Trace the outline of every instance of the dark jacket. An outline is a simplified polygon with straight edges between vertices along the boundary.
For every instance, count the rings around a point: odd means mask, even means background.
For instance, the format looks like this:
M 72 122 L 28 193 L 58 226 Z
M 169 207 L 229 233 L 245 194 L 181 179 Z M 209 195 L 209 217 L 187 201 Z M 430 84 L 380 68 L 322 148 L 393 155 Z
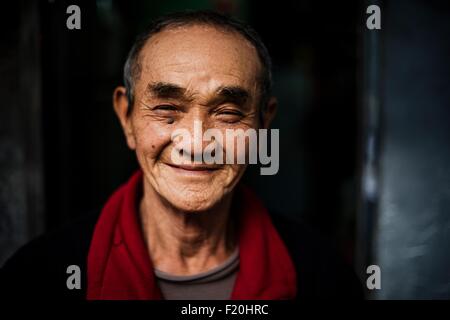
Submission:
M 7 261 L 0 271 L 0 292 L 5 298 L 37 299 L 41 298 L 58 299 L 85 299 L 86 289 L 87 256 L 95 224 L 98 218 L 98 213 L 90 215 L 55 232 L 44 235 L 32 241 L 21 248 Z M 280 215 L 271 215 L 274 225 L 287 247 L 296 268 L 297 274 L 298 299 L 311 298 L 363 299 L 363 293 L 361 285 L 352 269 L 341 260 L 334 249 L 308 227 Z M 66 272 L 69 265 L 76 265 L 80 267 L 82 275 L 81 289 L 68 289 L 66 283 L 69 276 Z

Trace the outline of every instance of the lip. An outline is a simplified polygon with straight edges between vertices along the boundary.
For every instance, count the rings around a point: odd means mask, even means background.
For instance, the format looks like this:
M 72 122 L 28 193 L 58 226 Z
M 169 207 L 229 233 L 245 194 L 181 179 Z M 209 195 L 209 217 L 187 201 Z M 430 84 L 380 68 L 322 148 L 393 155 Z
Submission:
M 177 170 L 179 170 L 183 172 L 196 174 L 204 174 L 211 173 L 218 170 L 221 167 L 216 166 L 200 165 L 188 165 L 184 164 L 180 165 L 170 164 L 172 163 L 166 163 L 166 165 L 171 167 Z

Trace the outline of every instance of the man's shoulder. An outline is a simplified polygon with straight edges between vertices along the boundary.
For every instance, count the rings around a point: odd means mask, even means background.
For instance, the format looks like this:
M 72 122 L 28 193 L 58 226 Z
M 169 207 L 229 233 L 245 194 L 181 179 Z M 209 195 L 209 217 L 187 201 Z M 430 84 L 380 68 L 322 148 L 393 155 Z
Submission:
M 66 282 L 68 275 L 67 268 L 72 265 L 79 266 L 81 273 L 82 289 L 85 281 L 86 261 L 92 235 L 99 212 L 93 211 L 84 213 L 81 217 L 54 230 L 32 240 L 17 250 L 6 262 L 0 270 L 0 280 L 1 294 L 11 296 L 19 295 L 24 298 L 28 294 L 36 298 L 40 295 L 47 297 L 52 296 L 59 298 L 68 295 L 75 297 L 84 295 L 84 290 L 67 290 Z
M 280 214 L 271 214 L 272 221 L 280 236 L 284 242 L 289 252 L 297 271 L 298 293 L 299 298 L 317 297 L 324 298 L 363 298 L 363 292 L 361 284 L 356 275 L 352 266 L 342 258 L 337 247 L 333 242 L 318 231 L 303 221 L 295 218 Z

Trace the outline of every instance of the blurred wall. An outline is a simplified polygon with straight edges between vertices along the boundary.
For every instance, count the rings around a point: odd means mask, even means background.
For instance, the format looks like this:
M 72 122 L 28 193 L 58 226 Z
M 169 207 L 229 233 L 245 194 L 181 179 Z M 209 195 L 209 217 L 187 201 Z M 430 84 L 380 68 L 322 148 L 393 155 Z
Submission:
M 32 2 L 25 4 L 21 2 L 11 2 L 4 5 L 3 9 L 5 13 L 0 21 L 1 38 L 0 81 L 0 94 L 2 98 L 0 108 L 0 265 L 20 246 L 33 237 L 43 232 L 45 224 L 42 151 L 41 102 L 41 73 L 39 35 L 39 14 L 37 2 Z
M 371 291 L 371 297 L 377 299 L 450 299 L 450 111 L 450 18 L 450 6 L 443 1 L 397 0 L 386 2 L 382 9 L 382 31 L 367 31 L 366 62 L 366 72 L 372 72 L 376 68 L 375 74 L 366 74 L 366 97 L 365 101 L 366 119 L 366 170 L 363 176 L 363 205 L 360 218 L 368 223 L 360 231 L 360 249 L 369 243 L 365 248 L 371 253 L 365 257 L 366 264 L 378 264 L 381 269 L 381 290 Z M 371 168 L 370 150 L 378 153 L 378 163 Z M 372 149 L 370 132 L 374 127 L 379 130 L 379 135 L 373 136 L 375 142 Z

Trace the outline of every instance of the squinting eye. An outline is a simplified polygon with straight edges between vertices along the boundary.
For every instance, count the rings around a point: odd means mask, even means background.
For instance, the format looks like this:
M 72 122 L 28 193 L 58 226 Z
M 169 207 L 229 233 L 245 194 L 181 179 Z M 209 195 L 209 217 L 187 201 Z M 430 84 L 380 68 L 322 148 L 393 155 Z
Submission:
M 227 115 L 232 115 L 241 116 L 241 113 L 233 111 L 223 111 L 225 112 L 221 112 L 220 114 Z
M 218 112 L 219 115 L 236 116 L 242 117 L 241 116 L 243 115 L 240 111 L 234 110 L 222 110 Z
M 177 108 L 171 105 L 158 105 L 153 108 L 153 110 L 170 111 L 177 111 Z
M 243 116 L 243 114 L 242 113 L 238 111 L 228 110 L 224 110 L 220 112 L 217 115 L 219 119 L 225 122 L 232 123 L 238 122 Z

